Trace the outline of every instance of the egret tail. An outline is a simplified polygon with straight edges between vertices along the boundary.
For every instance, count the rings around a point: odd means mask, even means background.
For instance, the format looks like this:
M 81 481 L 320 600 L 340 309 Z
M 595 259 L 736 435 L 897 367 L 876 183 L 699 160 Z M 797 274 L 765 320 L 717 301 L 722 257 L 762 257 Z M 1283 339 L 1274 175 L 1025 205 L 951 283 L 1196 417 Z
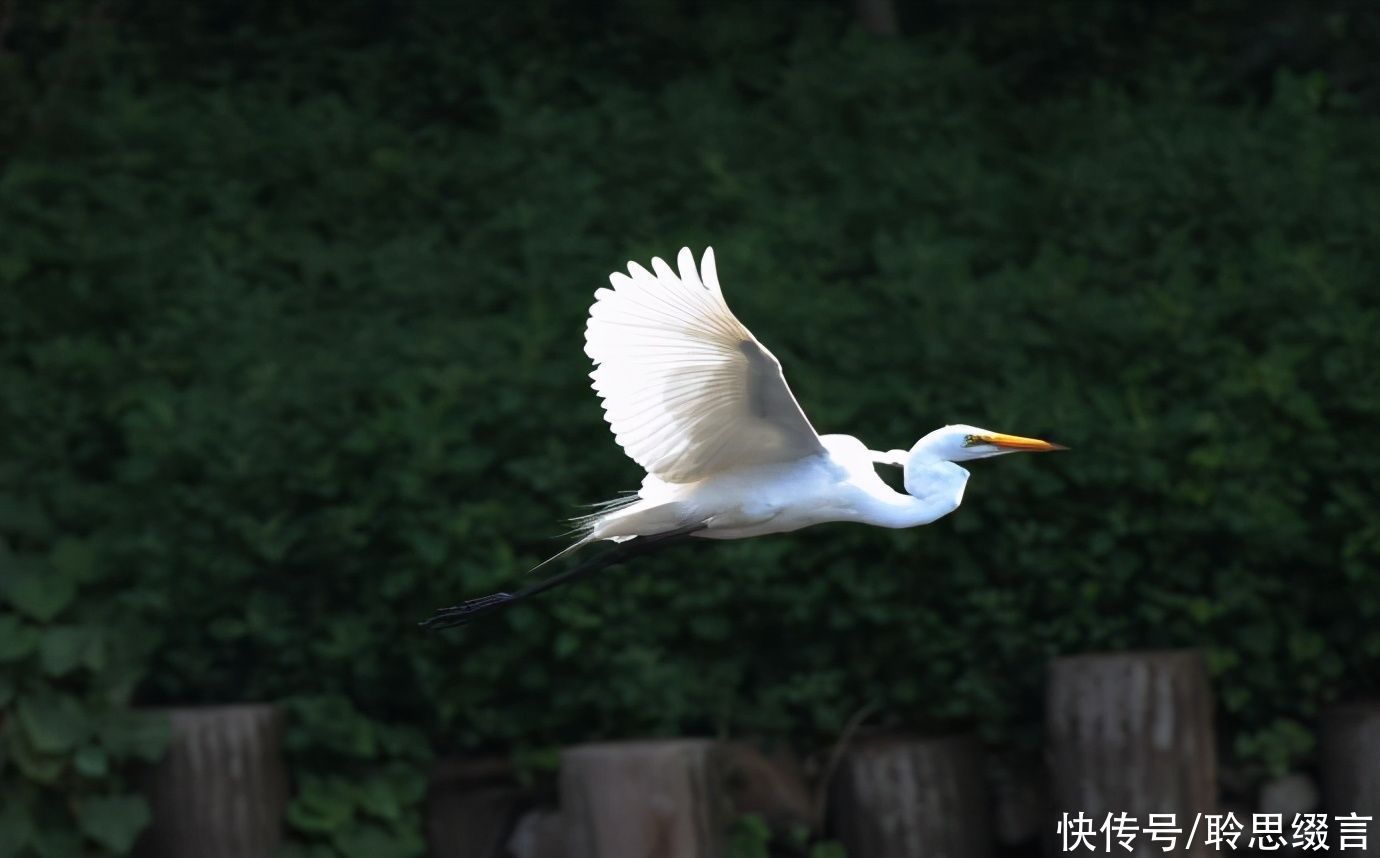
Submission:
M 590 536 L 586 535 L 560 551 L 537 564 L 529 570 L 527 574 L 532 574 L 554 562 L 563 558 L 571 554 L 580 548 L 595 540 Z

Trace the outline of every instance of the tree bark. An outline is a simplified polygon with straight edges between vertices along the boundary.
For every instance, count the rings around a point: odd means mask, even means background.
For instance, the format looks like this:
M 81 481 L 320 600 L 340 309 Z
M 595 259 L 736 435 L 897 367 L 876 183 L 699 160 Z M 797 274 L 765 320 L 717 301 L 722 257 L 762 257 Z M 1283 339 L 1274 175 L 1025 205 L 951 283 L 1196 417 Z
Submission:
M 433 793 L 427 800 L 426 831 L 429 855 L 433 858 L 506 858 L 505 845 L 522 811 L 532 800 L 524 790 L 513 787 L 481 787 L 465 791 Z
M 505 845 L 522 811 L 534 803 L 535 799 L 529 792 L 517 786 L 511 766 L 505 758 L 473 758 L 457 757 L 440 760 L 433 768 L 426 800 L 426 834 L 430 858 L 506 858 Z
M 830 788 L 833 808 L 830 813 L 833 829 L 848 854 L 876 858 L 977 858 L 991 854 L 991 815 L 983 780 L 983 759 L 979 744 L 971 735 L 923 739 L 887 738 L 867 740 L 846 753 Z
M 1047 692 L 1048 761 L 1051 767 L 1056 818 L 1048 820 L 1047 836 L 1062 841 L 1055 832 L 1064 815 L 1086 814 L 1095 830 L 1111 815 L 1127 814 L 1144 829 L 1150 814 L 1175 814 L 1175 825 L 1182 829 L 1174 848 L 1176 854 L 1207 855 L 1213 851 L 1203 846 L 1205 827 L 1200 825 L 1191 847 L 1184 848 L 1198 814 L 1214 813 L 1217 802 L 1216 757 L 1211 690 L 1201 654 L 1194 650 L 1071 656 L 1052 661 Z M 1163 846 L 1142 832 L 1132 839 L 1134 850 L 1126 855 L 1163 855 Z M 1098 849 L 1105 849 L 1105 833 L 1094 836 Z M 1114 838 L 1112 844 L 1118 855 L 1125 852 Z
M 589 744 L 564 751 L 560 779 L 560 804 L 567 827 L 568 858 L 722 858 L 726 855 L 725 832 L 732 815 L 727 796 L 719 784 L 713 741 L 696 739 Z
M 784 833 L 800 826 L 814 831 L 817 826 L 810 789 L 799 760 L 784 750 L 769 755 L 747 742 L 718 743 L 713 750 L 713 764 L 716 774 L 715 781 L 726 793 L 733 815 L 756 814 L 774 830 Z
M 862 29 L 875 35 L 888 36 L 896 36 L 899 32 L 898 18 L 893 0 L 855 0 L 855 9 L 857 20 Z
M 566 837 L 566 825 L 560 813 L 552 808 L 533 808 L 525 813 L 517 822 L 507 844 L 508 855 L 512 858 L 567 858 Z
M 153 822 L 141 841 L 139 854 L 155 858 L 181 858 L 192 854 L 205 858 L 266 858 L 274 852 L 282 836 L 282 823 L 288 800 L 288 777 L 281 755 L 282 717 L 277 708 L 266 704 L 167 709 L 173 735 L 166 756 L 151 773 L 149 787 Z
M 993 806 L 992 826 L 997 843 L 1008 847 L 1028 844 L 1036 841 L 1044 832 L 1044 822 L 1047 817 L 1048 790 L 1044 767 L 1033 764 L 998 764 L 991 783 Z
M 1322 735 L 1322 777 L 1325 806 L 1331 813 L 1344 815 L 1354 813 L 1380 819 L 1380 703 L 1358 703 L 1333 707 L 1324 715 Z

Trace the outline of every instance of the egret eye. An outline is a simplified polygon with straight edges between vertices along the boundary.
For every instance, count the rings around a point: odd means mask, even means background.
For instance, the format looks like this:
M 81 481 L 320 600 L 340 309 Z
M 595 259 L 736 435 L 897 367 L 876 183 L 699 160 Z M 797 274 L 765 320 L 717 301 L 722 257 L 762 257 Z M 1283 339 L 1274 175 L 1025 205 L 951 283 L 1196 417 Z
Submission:
M 980 436 L 970 434 L 965 436 L 963 444 L 964 448 L 977 446 L 986 443 Z

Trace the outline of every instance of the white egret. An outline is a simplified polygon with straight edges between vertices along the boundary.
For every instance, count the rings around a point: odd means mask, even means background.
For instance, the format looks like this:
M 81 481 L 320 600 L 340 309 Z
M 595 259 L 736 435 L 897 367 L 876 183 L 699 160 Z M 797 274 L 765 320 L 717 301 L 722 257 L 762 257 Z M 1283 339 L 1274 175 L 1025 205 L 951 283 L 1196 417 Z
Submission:
M 500 593 L 441 610 L 423 625 L 438 627 L 461 624 L 478 615 L 650 549 L 684 538 L 735 539 L 790 531 L 825 522 L 855 522 L 890 528 L 907 528 L 930 523 L 959 507 L 970 475 L 958 462 L 1016 453 L 1065 449 L 1046 441 L 1000 433 L 967 425 L 948 425 L 923 436 L 908 450 L 874 451 L 849 434 L 818 435 L 787 385 L 778 361 L 731 312 L 721 292 L 712 249 L 707 249 L 697 270 L 692 252 L 686 247 L 678 255 L 678 272 L 656 257 L 650 271 L 635 262 L 610 276 L 611 287 L 597 290 L 586 327 L 586 354 L 594 361 L 593 383 L 618 444 L 647 472 L 637 495 L 604 504 L 599 512 L 578 519 L 581 537 L 541 567 L 595 541 L 618 542 L 617 548 L 516 594 Z M 877 463 L 902 467 L 905 493 L 894 491 L 876 472 Z

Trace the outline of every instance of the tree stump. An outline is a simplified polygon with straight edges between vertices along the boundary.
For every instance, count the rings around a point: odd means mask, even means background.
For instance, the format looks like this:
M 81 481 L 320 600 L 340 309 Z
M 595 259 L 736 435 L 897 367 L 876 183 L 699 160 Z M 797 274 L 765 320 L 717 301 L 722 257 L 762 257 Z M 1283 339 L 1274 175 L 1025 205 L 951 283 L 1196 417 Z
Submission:
M 1062 813 L 1087 815 L 1096 830 L 1110 814 L 1128 813 L 1143 829 L 1150 814 L 1175 814 L 1175 824 L 1182 829 L 1175 854 L 1208 855 L 1201 829 L 1187 852 L 1183 847 L 1198 814 L 1214 813 L 1217 802 L 1216 759 L 1212 698 L 1202 654 L 1194 650 L 1072 656 L 1056 659 L 1051 663 L 1047 693 L 1048 762 L 1051 768 L 1056 819 L 1048 821 L 1048 836 L 1054 837 Z M 1134 855 L 1163 855 L 1162 845 L 1142 832 L 1133 839 Z M 1099 849 L 1105 848 L 1105 840 L 1097 839 Z M 1118 855 L 1125 851 L 1113 840 Z
M 530 795 L 517 787 L 479 787 L 461 792 L 448 792 L 430 795 L 427 801 L 426 832 L 429 854 L 433 858 L 505 858 L 505 844 L 522 811 L 531 801 Z
M 1321 742 L 1322 785 L 1325 807 L 1334 814 L 1348 814 L 1355 813 L 1380 819 L 1380 703 L 1358 703 L 1333 707 L 1324 715 Z
M 551 808 L 533 808 L 525 813 L 515 825 L 507 844 L 508 855 L 512 858 L 567 858 L 566 825 L 559 811 Z
M 993 808 L 992 826 L 997 843 L 1009 847 L 1036 842 L 1044 833 L 1044 823 L 1047 815 L 1048 790 L 1044 768 L 1033 763 L 1022 762 L 1017 764 L 998 764 L 991 785 Z
M 282 718 L 279 709 L 268 704 L 166 709 L 171 725 L 171 739 L 167 754 L 150 775 L 149 792 L 153 822 L 141 841 L 139 854 L 155 858 L 182 858 L 191 854 L 206 858 L 268 858 L 276 849 L 282 834 L 282 822 L 288 801 L 288 776 L 281 756 Z
M 768 755 L 752 745 L 741 742 L 716 744 L 712 751 L 715 781 L 726 793 L 733 816 L 756 814 L 773 830 L 784 834 L 794 828 L 803 827 L 813 831 L 817 826 L 810 788 L 798 759 L 784 749 Z
M 429 855 L 433 858 L 506 858 L 505 845 L 521 813 L 536 801 L 530 792 L 517 786 L 511 763 L 505 758 L 457 758 L 441 759 L 432 769 L 426 800 L 425 828 Z
M 726 854 L 725 833 L 731 814 L 727 796 L 717 787 L 713 740 L 685 739 L 679 740 L 603 743 L 575 747 L 563 752 L 560 781 L 560 803 L 567 827 L 568 858 L 721 858 Z
M 830 787 L 832 828 L 848 854 L 878 858 L 977 858 L 991 854 L 991 816 L 983 778 L 983 758 L 979 744 L 971 735 L 933 738 L 884 738 L 865 740 L 845 754 Z

